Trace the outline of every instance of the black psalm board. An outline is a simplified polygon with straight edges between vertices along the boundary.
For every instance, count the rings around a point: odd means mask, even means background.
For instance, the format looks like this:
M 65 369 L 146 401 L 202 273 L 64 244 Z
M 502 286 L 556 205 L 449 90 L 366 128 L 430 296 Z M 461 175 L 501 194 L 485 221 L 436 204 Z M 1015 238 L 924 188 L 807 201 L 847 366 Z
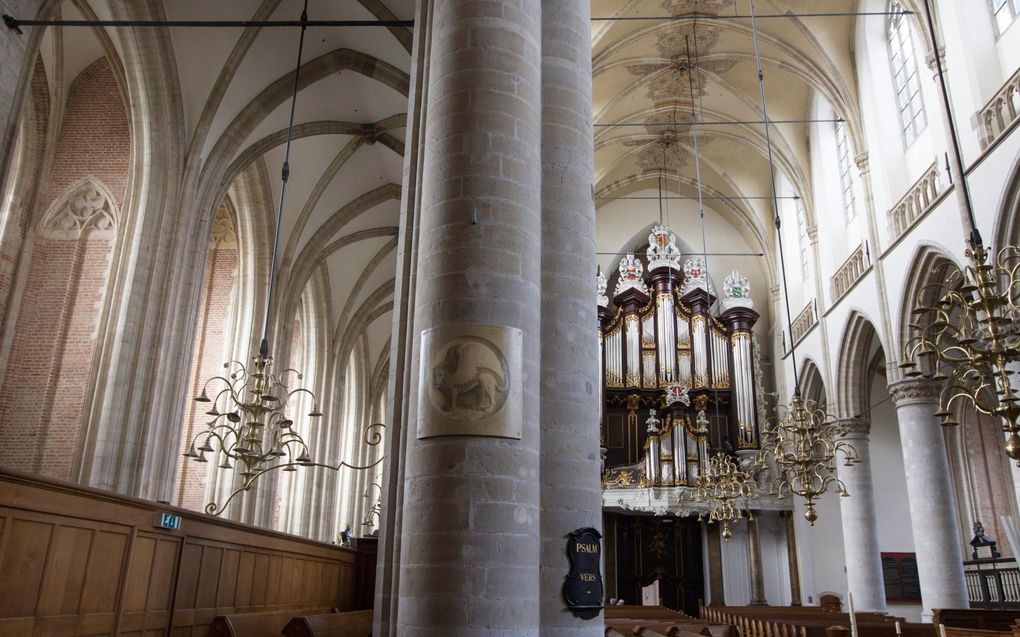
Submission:
M 600 534 L 595 528 L 582 528 L 568 534 L 567 552 L 571 565 L 570 573 L 566 576 L 563 588 L 563 597 L 570 611 L 576 616 L 583 619 L 591 619 L 597 616 L 602 609 L 603 599 L 603 580 L 600 572 L 601 554 Z

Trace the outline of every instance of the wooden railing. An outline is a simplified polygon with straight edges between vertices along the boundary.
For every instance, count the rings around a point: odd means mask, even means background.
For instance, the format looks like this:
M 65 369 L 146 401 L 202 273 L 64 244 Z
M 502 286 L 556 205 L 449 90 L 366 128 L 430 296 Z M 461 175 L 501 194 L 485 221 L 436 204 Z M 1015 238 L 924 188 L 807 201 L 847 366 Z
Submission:
M 893 206 L 889 213 L 890 221 L 890 234 L 893 242 L 907 231 L 912 225 L 916 221 L 929 211 L 940 195 L 942 190 L 939 174 L 937 160 L 925 172 L 922 176 L 907 192 L 902 199 Z
M 986 149 L 994 143 L 1020 116 L 1020 69 L 1004 85 L 999 91 L 977 114 L 981 135 L 980 139 L 982 150 Z
M 862 243 L 840 267 L 833 276 L 831 280 L 832 303 L 833 305 L 847 293 L 858 280 L 862 277 L 869 267 L 866 257 L 866 244 Z
M 812 301 L 799 313 L 792 323 L 792 344 L 797 344 L 817 322 L 817 320 L 814 309 L 814 302 Z
M 1003 559 L 970 561 L 964 563 L 965 577 L 970 606 L 977 609 L 1020 609 L 1020 566 L 1014 558 L 1001 558 Z

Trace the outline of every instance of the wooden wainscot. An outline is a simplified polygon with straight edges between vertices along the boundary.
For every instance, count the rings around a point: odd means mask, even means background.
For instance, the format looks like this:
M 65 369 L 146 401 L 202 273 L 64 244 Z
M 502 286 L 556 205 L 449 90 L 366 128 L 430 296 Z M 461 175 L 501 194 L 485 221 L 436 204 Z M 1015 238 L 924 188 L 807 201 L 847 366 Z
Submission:
M 278 635 L 292 617 L 356 609 L 356 551 L 212 517 L 204 514 L 11 471 L 0 471 L 0 635 L 207 635 L 216 616 L 262 615 L 260 626 Z

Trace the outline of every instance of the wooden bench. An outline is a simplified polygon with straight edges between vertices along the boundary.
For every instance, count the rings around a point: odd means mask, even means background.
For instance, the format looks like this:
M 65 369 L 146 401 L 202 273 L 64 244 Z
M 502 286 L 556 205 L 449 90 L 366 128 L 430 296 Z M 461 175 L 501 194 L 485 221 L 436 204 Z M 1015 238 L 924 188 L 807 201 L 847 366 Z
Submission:
M 245 613 L 215 617 L 210 628 L 209 637 L 279 637 L 290 621 L 303 612 L 301 611 L 287 610 L 280 611 Z M 313 611 L 318 613 L 327 611 L 329 609 L 320 609 Z
M 372 632 L 373 611 L 369 610 L 313 615 L 293 618 L 283 629 L 283 636 L 288 637 L 369 637 Z
M 606 635 L 614 637 L 621 635 L 625 637 L 737 637 L 735 630 L 730 625 L 715 625 L 663 607 L 634 605 L 626 606 L 614 606 L 605 606 L 604 613 L 606 628 Z
M 1013 628 L 1020 617 L 1020 611 L 1010 610 L 955 609 L 954 609 L 933 609 L 933 623 L 945 625 L 947 629 L 954 628 L 964 628 L 988 631 L 1012 632 Z

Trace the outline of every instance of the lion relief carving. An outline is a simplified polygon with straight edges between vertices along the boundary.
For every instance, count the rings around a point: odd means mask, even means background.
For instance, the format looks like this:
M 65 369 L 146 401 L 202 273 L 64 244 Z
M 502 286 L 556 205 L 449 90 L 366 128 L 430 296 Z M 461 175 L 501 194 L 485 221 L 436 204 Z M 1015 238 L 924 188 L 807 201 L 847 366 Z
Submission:
M 436 350 L 430 367 L 429 390 L 430 400 L 435 408 L 446 417 L 458 420 L 476 420 L 493 415 L 501 409 L 506 401 L 511 380 L 506 359 L 497 347 L 486 339 L 474 336 L 462 336 L 451 340 Z

